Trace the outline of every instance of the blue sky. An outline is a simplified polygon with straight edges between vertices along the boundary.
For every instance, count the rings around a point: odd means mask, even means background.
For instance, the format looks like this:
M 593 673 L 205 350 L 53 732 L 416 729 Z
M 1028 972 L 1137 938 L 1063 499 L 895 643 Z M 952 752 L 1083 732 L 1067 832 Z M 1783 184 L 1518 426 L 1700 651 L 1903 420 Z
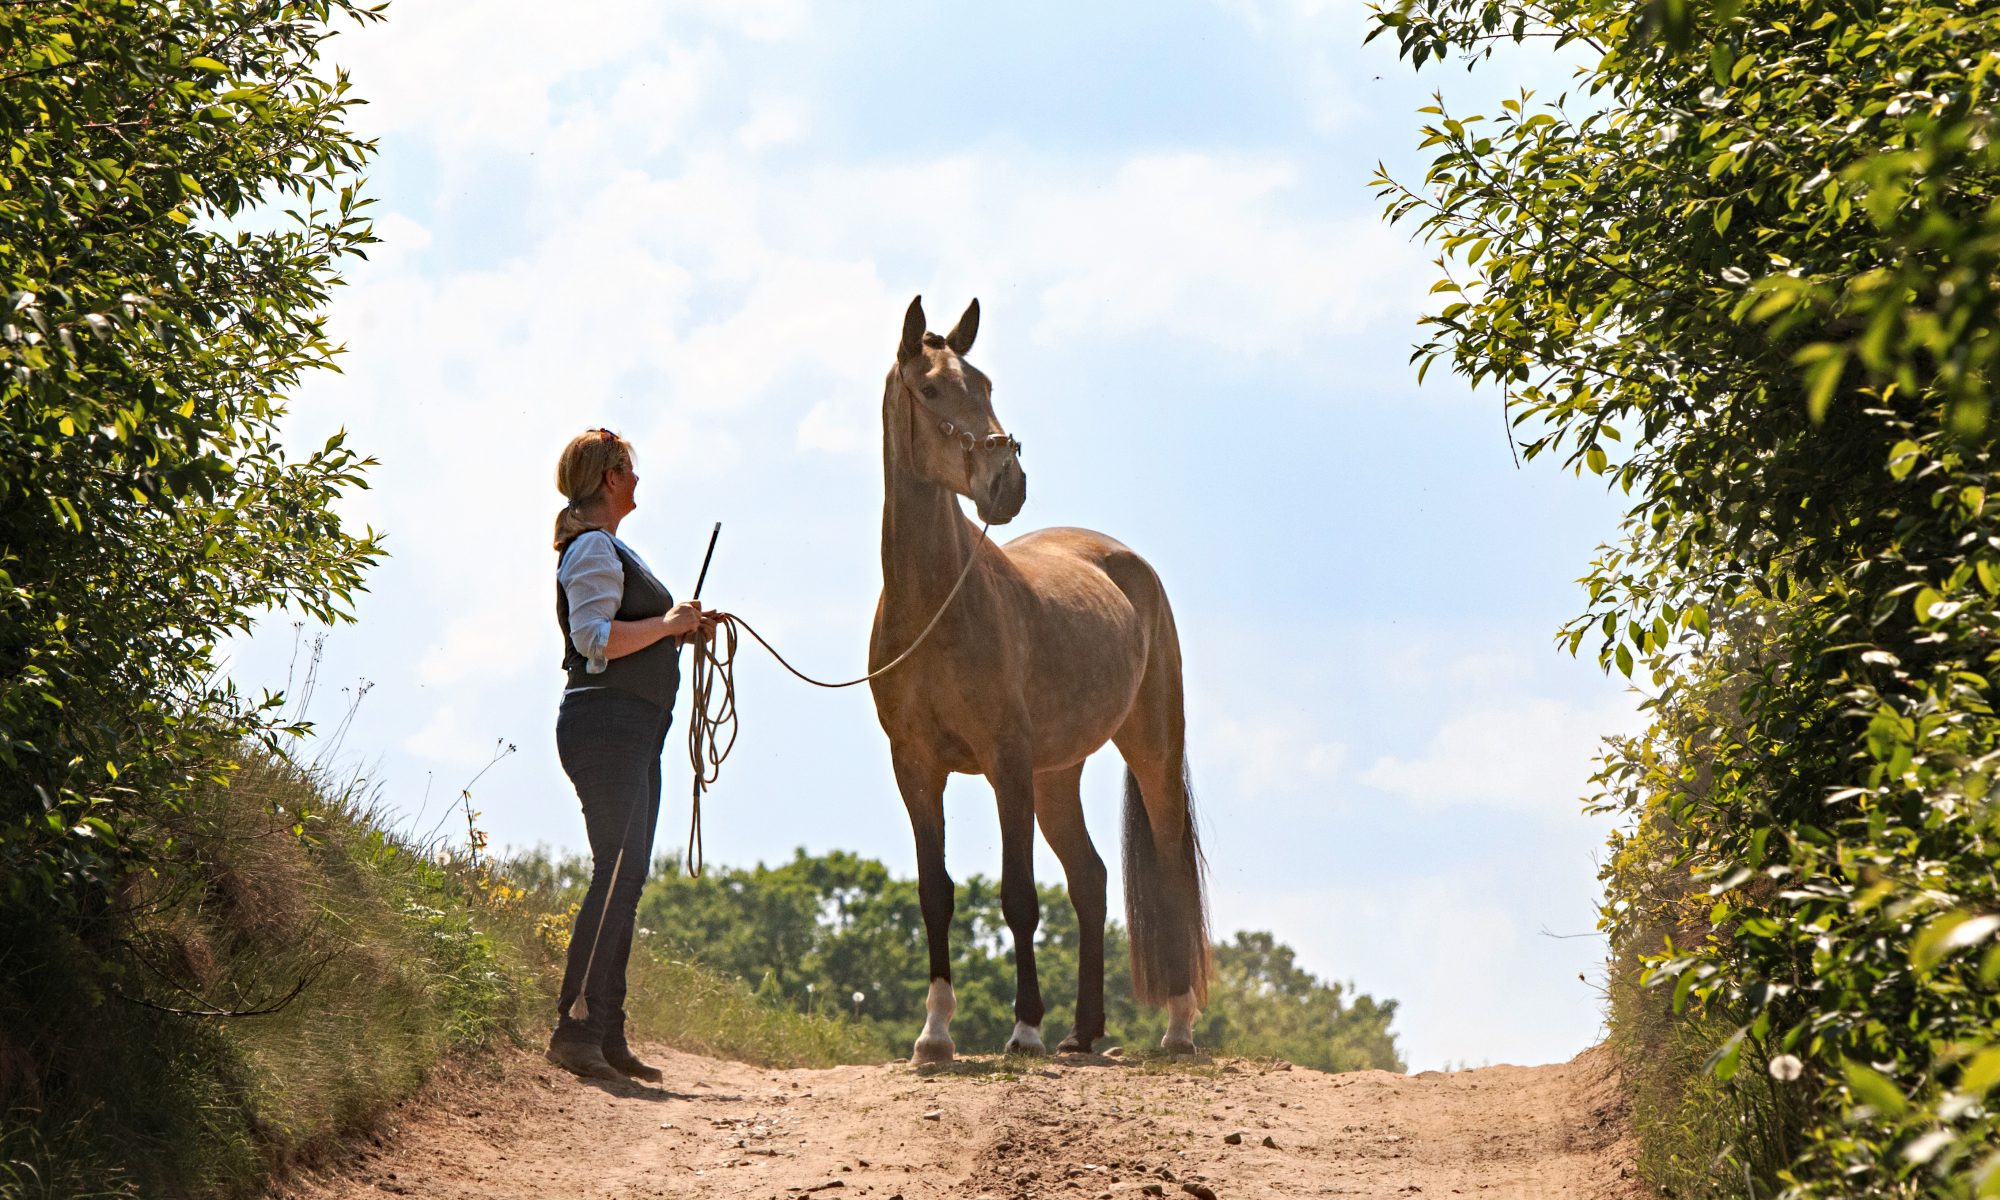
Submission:
M 1403 1003 L 1396 1027 L 1413 1068 L 1566 1058 L 1598 1037 L 1597 939 L 1544 937 L 1590 931 L 1604 822 L 1578 812 L 1596 738 L 1635 721 L 1624 687 L 1551 648 L 1554 628 L 1582 604 L 1574 583 L 1620 510 L 1597 482 L 1510 462 L 1497 398 L 1438 372 L 1420 389 L 1406 360 L 1433 275 L 1428 252 L 1382 224 L 1367 182 L 1378 159 L 1416 179 L 1417 109 L 1434 87 L 1489 107 L 1520 83 L 1560 86 L 1561 69 L 1527 54 L 1483 72 L 1413 76 L 1349 2 L 984 6 L 578 2 L 552 23 L 543 5 L 402 0 L 386 25 L 341 38 L 332 51 L 370 102 L 354 119 L 382 142 L 371 182 L 383 244 L 334 300 L 345 370 L 302 387 L 288 429 L 303 442 L 342 427 L 383 464 L 346 510 L 390 535 L 355 624 L 330 632 L 312 714 L 328 723 L 363 679 L 371 685 L 339 750 L 399 810 L 440 809 L 505 740 L 519 749 L 479 780 L 475 804 L 496 843 L 582 848 L 581 818 L 552 750 L 560 648 L 552 611 L 553 456 L 577 429 L 608 423 L 640 447 L 642 506 L 623 531 L 673 587 L 688 588 L 710 523 L 725 522 L 707 597 L 750 618 L 809 671 L 858 673 L 878 581 L 880 387 L 910 295 L 920 292 L 940 329 L 976 294 L 985 314 L 974 359 L 996 381 L 995 408 L 1028 449 L 1029 503 L 1009 533 L 1056 523 L 1102 528 L 1151 558 L 1169 587 L 1187 652 L 1192 746 L 1220 929 L 1271 928 L 1316 972 Z M 847 847 L 911 870 L 910 838 L 867 694 L 808 691 L 748 649 L 738 670 L 743 735 L 706 807 L 710 860 L 737 863 Z M 982 780 L 958 779 L 947 794 L 953 874 L 998 871 L 993 804 Z M 230 649 L 239 682 L 282 686 L 295 646 L 290 619 L 276 616 Z M 1086 802 L 1102 851 L 1116 843 L 1117 763 L 1107 752 L 1086 773 Z M 685 829 L 688 766 L 672 740 L 662 846 Z

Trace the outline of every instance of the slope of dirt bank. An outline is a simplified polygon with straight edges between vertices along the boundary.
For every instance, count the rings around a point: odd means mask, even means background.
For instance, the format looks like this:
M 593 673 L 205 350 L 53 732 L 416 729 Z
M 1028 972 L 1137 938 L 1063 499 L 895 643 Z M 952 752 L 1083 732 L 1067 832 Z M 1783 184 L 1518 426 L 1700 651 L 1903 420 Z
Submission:
M 1098 1056 L 1025 1062 L 972 1058 L 930 1075 L 899 1065 L 780 1072 L 649 1048 L 669 1077 L 665 1088 L 584 1085 L 523 1052 L 506 1056 L 494 1078 L 449 1082 L 399 1115 L 400 1126 L 337 1175 L 294 1181 L 281 1195 L 299 1200 L 381 1200 L 386 1195 L 465 1200 L 553 1196 L 616 1200 L 652 1197 L 812 1197 L 816 1200 L 967 1198 L 1206 1196 L 1502 1197 L 1637 1200 L 1621 1099 L 1608 1055 L 1601 1047 L 1565 1064 L 1402 1076 L 1381 1072 L 1329 1075 L 1258 1060 L 1221 1060 L 1205 1065 L 1144 1064 Z

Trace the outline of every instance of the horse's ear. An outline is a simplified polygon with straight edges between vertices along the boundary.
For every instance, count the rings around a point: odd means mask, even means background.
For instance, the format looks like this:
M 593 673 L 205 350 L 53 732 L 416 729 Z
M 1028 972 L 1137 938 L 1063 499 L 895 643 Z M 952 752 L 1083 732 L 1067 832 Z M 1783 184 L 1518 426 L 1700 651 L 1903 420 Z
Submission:
M 967 354 L 972 346 L 978 330 L 980 314 L 979 303 L 975 297 L 971 302 L 958 322 L 946 339 L 947 343 L 956 354 L 963 356 Z
M 898 354 L 898 362 L 906 362 L 920 354 L 927 326 L 920 295 L 914 297 L 906 312 Z

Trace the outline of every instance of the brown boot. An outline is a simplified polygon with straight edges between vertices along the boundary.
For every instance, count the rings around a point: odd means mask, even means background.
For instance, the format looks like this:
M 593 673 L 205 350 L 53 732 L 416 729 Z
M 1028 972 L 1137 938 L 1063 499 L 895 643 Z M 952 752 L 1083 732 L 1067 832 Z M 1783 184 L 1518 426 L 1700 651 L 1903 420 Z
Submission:
M 608 1043 L 602 1048 L 602 1057 L 611 1067 L 627 1076 L 649 1083 L 659 1084 L 663 1079 L 663 1073 L 657 1068 L 646 1063 L 634 1056 L 629 1047 L 622 1039 Z
M 621 1076 L 605 1058 L 597 1045 L 568 1039 L 552 1040 L 546 1052 L 546 1060 L 580 1077 L 611 1081 L 620 1080 Z

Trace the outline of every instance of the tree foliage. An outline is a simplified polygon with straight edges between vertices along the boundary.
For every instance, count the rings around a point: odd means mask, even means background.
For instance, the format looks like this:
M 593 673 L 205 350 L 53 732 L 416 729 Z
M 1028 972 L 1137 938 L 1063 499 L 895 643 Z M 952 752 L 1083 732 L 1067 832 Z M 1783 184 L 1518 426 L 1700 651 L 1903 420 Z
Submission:
M 1801 1195 L 2000 1194 L 1993 1088 L 2000 1082 L 2000 846 L 1990 782 L 1997 762 L 1991 679 L 2000 618 L 2000 550 L 1990 397 L 2000 321 L 2000 153 L 1994 142 L 2000 11 L 1990 4 L 1787 2 L 1412 0 L 1373 17 L 1413 62 L 1485 58 L 1497 43 L 1547 37 L 1582 64 L 1564 96 L 1514 95 L 1484 115 L 1427 108 L 1432 164 L 1419 186 L 1377 178 L 1393 219 L 1411 222 L 1442 251 L 1441 299 L 1415 359 L 1501 388 L 1524 455 L 1599 474 L 1633 499 L 1620 542 L 1604 550 L 1584 580 L 1589 608 L 1561 633 L 1564 645 L 1652 685 L 1654 728 L 1607 761 L 1605 802 L 1631 812 L 1655 836 L 1654 870 L 1690 877 L 1710 906 L 1702 921 L 1676 924 L 1648 961 L 1675 1001 L 1731 1018 L 1711 1065 L 1726 1080 L 1748 1063 L 1803 1098 L 1804 1129 L 1774 1131 L 1782 1152 L 1762 1182 Z M 1630 874 L 1613 874 L 1606 919 L 1616 944 L 1650 929 Z
M 323 314 L 339 263 L 372 241 L 355 177 L 372 148 L 345 126 L 354 97 L 318 55 L 336 20 L 379 15 L 353 0 L 35 0 L 0 5 L 0 469 L 0 903 L 34 915 L 85 918 L 99 911 L 159 819 L 225 763 L 242 738 L 271 729 L 275 706 L 247 702 L 218 678 L 217 643 L 272 605 L 290 605 L 320 620 L 342 616 L 379 544 L 344 530 L 332 504 L 369 466 L 337 437 L 307 455 L 289 455 L 278 442 L 285 395 L 307 371 L 332 365 Z
M 893 878 L 881 863 L 841 851 L 813 857 L 801 851 L 781 866 L 713 870 L 698 880 L 680 875 L 667 857 L 641 899 L 638 923 L 656 945 L 757 985 L 765 994 L 822 1011 L 836 1009 L 874 1027 L 886 1055 L 905 1055 L 923 1017 L 929 969 L 916 882 Z M 1296 965 L 1294 952 L 1267 933 L 1241 933 L 1216 949 L 1217 981 L 1195 1034 L 1199 1044 L 1228 1053 L 1276 1056 L 1323 1070 L 1404 1069 L 1389 1028 L 1397 1005 L 1315 977 Z M 996 883 L 976 875 L 959 885 L 953 928 L 954 1037 L 967 1051 L 988 1052 L 1002 1048 L 1013 1031 L 1014 972 L 1010 940 Z M 1036 950 L 1038 973 L 1049 1010 L 1044 1029 L 1059 1037 L 1069 1029 L 1077 977 L 1078 925 L 1061 887 L 1043 886 Z M 1163 1017 L 1133 1001 L 1124 930 L 1112 922 L 1106 937 L 1106 1004 L 1108 1041 L 1139 1048 L 1158 1043 Z M 530 867 L 524 878 L 552 878 L 560 873 Z

